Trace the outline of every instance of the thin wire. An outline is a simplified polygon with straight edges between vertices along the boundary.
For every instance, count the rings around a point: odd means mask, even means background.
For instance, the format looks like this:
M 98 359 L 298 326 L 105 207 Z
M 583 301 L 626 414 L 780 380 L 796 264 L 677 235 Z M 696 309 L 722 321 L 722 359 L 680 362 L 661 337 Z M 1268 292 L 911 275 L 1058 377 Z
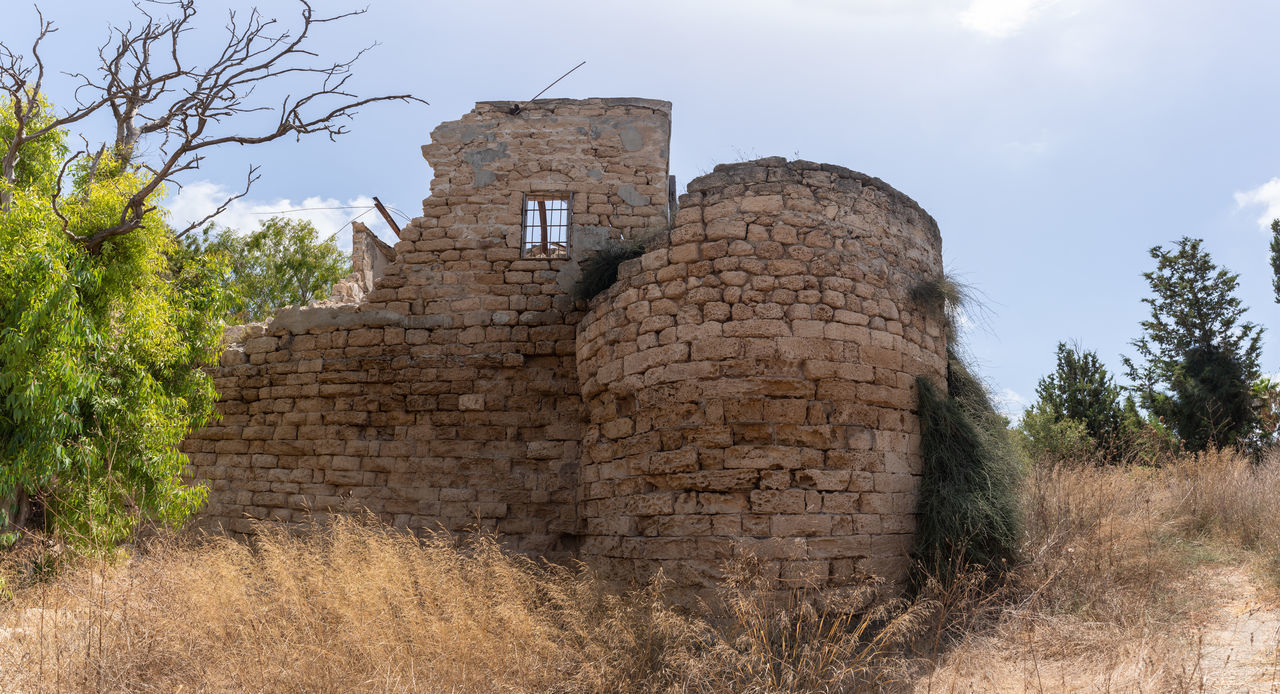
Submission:
M 322 207 L 296 208 L 288 210 L 269 211 L 261 212 L 250 212 L 249 214 L 259 215 L 276 214 L 287 214 L 304 211 L 310 211 L 360 209 L 366 209 L 366 212 L 377 208 L 376 207 L 356 206 L 336 206 L 334 207 Z M 387 206 L 387 209 L 401 216 L 407 221 L 412 221 L 412 217 L 397 208 Z
M 337 206 L 333 207 L 320 207 L 296 208 L 285 210 L 258 212 L 250 212 L 249 214 L 261 215 L 270 214 L 286 214 L 294 212 L 305 211 L 335 210 L 356 209 L 365 209 L 366 207 L 373 208 L 368 206 Z
M 408 221 L 412 222 L 412 218 L 410 216 L 396 208 L 392 207 L 388 207 L 388 209 L 398 214 Z
M 377 209 L 372 207 L 353 218 L 341 226 L 324 241 L 326 242 L 333 241 L 342 230 L 351 225 L 362 217 Z

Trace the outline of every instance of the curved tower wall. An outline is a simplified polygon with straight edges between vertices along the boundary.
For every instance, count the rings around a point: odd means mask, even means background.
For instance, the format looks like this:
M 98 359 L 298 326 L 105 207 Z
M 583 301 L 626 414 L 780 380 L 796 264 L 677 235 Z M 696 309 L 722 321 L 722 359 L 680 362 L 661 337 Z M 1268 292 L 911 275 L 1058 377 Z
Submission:
M 912 287 L 942 274 L 941 241 L 935 221 L 912 200 L 881 181 L 837 166 L 772 158 L 720 167 L 689 184 L 670 234 L 638 259 L 622 264 L 616 285 L 596 299 L 577 327 L 578 378 L 588 415 L 578 493 L 583 558 L 593 559 L 614 578 L 643 581 L 660 568 L 679 585 L 710 585 L 726 558 L 750 552 L 780 581 L 840 584 L 861 572 L 899 578 L 907 565 L 921 463 L 915 387 L 917 375 L 945 382 L 945 334 L 939 317 L 911 300 Z

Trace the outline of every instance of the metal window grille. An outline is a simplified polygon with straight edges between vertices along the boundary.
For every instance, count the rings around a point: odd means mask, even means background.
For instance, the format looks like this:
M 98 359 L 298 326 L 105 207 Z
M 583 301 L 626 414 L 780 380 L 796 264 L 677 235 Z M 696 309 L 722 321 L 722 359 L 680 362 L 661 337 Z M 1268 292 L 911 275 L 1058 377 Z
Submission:
M 530 194 L 525 196 L 523 208 L 523 237 L 522 256 L 529 258 L 556 258 L 569 257 L 569 238 L 570 196 L 566 194 L 557 195 L 539 194 Z

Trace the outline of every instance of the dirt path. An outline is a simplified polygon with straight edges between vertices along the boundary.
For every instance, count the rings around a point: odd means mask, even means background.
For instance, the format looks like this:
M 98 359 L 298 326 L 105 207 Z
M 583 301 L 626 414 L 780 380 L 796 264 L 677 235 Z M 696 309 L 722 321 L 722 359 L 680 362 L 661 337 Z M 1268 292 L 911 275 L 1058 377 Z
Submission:
M 1103 629 L 1098 631 L 1099 642 L 1082 649 L 1063 648 L 1069 643 L 1087 644 L 1091 637 L 1089 622 L 1062 621 L 1055 625 L 1054 621 L 1011 623 L 1006 629 L 972 640 L 949 654 L 945 665 L 914 683 L 917 694 L 964 694 L 997 692 L 1150 693 L 1170 691 L 1204 693 L 1254 694 L 1280 692 L 1280 602 L 1259 589 L 1259 584 L 1246 567 L 1217 565 L 1199 569 L 1191 588 L 1205 607 L 1182 622 L 1180 634 L 1158 629 L 1132 633 L 1120 638 Z
M 1200 646 L 1201 650 L 1200 669 L 1196 683 L 1203 691 L 1241 693 L 1280 692 L 1280 604 L 1260 593 L 1255 579 L 1242 567 L 1219 567 L 1204 572 L 1203 580 L 1210 581 L 1220 592 L 1217 615 L 1208 615 Z

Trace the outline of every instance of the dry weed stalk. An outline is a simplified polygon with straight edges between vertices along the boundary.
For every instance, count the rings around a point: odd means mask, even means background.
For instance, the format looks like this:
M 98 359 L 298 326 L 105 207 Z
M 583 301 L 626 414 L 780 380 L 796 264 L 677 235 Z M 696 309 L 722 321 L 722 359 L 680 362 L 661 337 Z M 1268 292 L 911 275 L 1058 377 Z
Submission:
M 637 592 L 613 593 L 586 571 L 549 565 L 504 551 L 491 536 L 459 541 L 444 534 L 417 538 L 376 524 L 340 519 L 300 534 L 266 529 L 252 547 L 226 539 L 155 539 L 124 563 L 95 562 L 21 590 L 0 611 L 0 663 L 0 691 L 334 691 L 743 692 L 854 691 L 875 688 L 902 671 L 897 649 L 919 630 L 932 605 L 883 599 L 877 585 L 825 597 L 772 592 L 750 565 L 731 567 L 723 601 L 731 609 L 718 614 L 687 613 L 668 606 L 661 579 Z
M 1212 587 L 1197 581 L 1199 565 L 1213 556 L 1257 557 L 1256 567 L 1275 578 L 1280 562 L 1280 522 L 1272 501 L 1280 495 L 1280 459 L 1255 465 L 1231 453 L 1180 459 L 1160 469 L 1053 465 L 1036 470 L 1023 493 L 1029 525 L 1022 560 L 1008 583 L 994 587 L 984 575 L 956 567 L 945 584 L 926 579 L 915 601 L 896 600 L 872 580 L 843 591 L 774 591 L 760 567 L 747 559 L 727 567 L 717 604 L 697 613 L 672 607 L 662 578 L 635 592 L 611 591 L 582 567 L 558 567 L 510 554 L 491 537 L 410 536 L 374 523 L 341 518 L 299 534 L 267 529 L 252 546 L 223 539 L 153 538 L 123 563 L 92 562 L 18 588 L 14 578 L 46 571 L 48 548 L 31 542 L 32 556 L 0 566 L 10 591 L 0 601 L 0 691 L 244 691 L 799 692 L 874 691 L 912 683 L 917 691 L 1197 691 L 1205 685 L 1204 646 L 1188 615 L 1211 613 Z

